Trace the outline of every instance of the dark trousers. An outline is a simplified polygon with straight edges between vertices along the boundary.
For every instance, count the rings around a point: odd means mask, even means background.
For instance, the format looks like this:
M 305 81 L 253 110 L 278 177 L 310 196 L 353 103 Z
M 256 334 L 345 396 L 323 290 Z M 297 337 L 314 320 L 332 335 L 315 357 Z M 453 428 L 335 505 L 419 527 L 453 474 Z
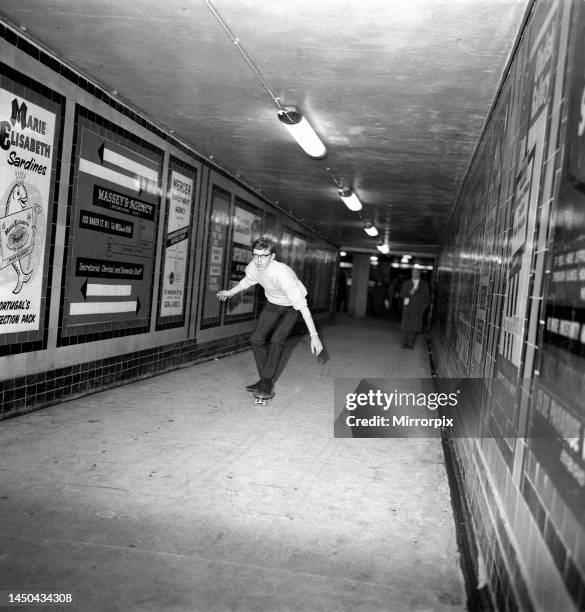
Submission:
M 255 329 L 251 337 L 251 343 L 256 364 L 260 377 L 272 380 L 275 374 L 288 336 L 297 320 L 299 312 L 291 306 L 280 306 L 267 302 L 260 315 Z M 273 332 L 269 342 L 267 338 L 271 331 Z
M 419 332 L 404 332 L 404 346 L 409 348 L 413 348 L 415 344 L 418 333 Z

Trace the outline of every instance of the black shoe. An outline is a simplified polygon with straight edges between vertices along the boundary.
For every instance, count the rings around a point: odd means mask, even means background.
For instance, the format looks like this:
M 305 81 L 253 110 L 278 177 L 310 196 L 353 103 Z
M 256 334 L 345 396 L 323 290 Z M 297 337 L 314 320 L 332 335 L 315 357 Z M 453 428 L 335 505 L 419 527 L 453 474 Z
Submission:
M 253 392 L 258 391 L 260 387 L 261 383 L 261 380 L 258 380 L 256 383 L 250 384 L 245 387 L 246 389 L 246 391 Z
M 272 381 L 268 379 L 261 379 L 258 391 L 259 396 L 273 396 L 273 388 Z

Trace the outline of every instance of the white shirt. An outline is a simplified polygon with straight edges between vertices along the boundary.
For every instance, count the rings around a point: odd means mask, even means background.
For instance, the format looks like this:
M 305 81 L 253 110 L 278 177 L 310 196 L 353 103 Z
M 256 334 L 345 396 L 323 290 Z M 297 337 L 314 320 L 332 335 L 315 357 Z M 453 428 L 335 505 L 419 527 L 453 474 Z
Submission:
M 264 289 L 267 300 L 274 304 L 282 306 L 293 306 L 294 309 L 299 310 L 307 305 L 306 298 L 307 290 L 294 271 L 286 264 L 273 260 L 264 272 L 260 272 L 252 260 L 246 267 L 245 276 L 239 284 L 245 289 L 259 283 Z

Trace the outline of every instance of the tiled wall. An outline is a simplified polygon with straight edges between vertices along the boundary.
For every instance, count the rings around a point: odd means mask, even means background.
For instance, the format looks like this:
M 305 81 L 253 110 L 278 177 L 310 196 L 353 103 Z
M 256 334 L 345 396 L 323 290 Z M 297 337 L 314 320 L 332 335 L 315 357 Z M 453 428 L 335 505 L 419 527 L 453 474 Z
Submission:
M 582 2 L 536 0 L 526 20 L 453 211 L 437 277 L 438 315 L 433 349 L 439 377 L 476 377 L 481 399 L 480 415 L 474 437 L 449 440 L 457 463 L 478 546 L 475 570 L 480 585 L 486 583 L 499 610 L 585 610 L 585 395 L 582 391 L 585 372 L 585 173 L 581 169 L 584 76 L 582 50 L 585 37 L 585 13 Z
M 214 293 L 234 282 L 233 256 L 246 253 L 247 244 L 232 248 L 234 217 L 238 211 L 254 211 L 255 232 L 265 231 L 286 247 L 290 237 L 310 253 L 309 283 L 316 319 L 330 316 L 337 250 L 311 230 L 229 173 L 201 155 L 42 48 L 39 48 L 26 34 L 0 21 L 0 122 L 2 122 L 3 146 L 0 149 L 0 196 L 11 199 L 12 205 L 0 208 L 0 225 L 18 248 L 11 260 L 6 255 L 15 249 L 0 249 L 0 419 L 247 347 L 261 299 L 250 299 L 238 316 L 229 316 L 227 305 L 218 301 Z M 219 246 L 212 243 L 214 194 L 219 190 L 226 195 L 225 239 Z M 173 179 L 189 186 L 190 220 L 180 219 L 182 206 L 172 208 Z M 172 281 L 165 267 L 170 247 L 180 248 L 184 269 L 174 267 Z M 212 248 L 224 255 L 211 283 Z M 202 312 L 206 303 L 217 315 L 212 324 L 202 324 Z M 20 190 L 27 189 L 28 198 L 15 199 Z M 181 289 L 181 300 L 173 302 L 178 287 Z M 179 285 L 177 270 L 185 276 Z

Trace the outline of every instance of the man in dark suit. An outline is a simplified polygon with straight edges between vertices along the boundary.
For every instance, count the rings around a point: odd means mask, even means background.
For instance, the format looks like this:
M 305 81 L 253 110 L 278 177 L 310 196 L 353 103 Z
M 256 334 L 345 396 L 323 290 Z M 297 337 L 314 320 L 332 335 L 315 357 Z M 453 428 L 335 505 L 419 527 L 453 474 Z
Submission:
M 403 348 L 413 349 L 414 347 L 417 335 L 422 331 L 424 313 L 430 302 L 430 296 L 428 283 L 420 278 L 420 271 L 417 267 L 412 269 L 412 279 L 403 283 L 400 296 L 403 301 L 403 311 L 401 325 L 401 330 L 404 334 Z

